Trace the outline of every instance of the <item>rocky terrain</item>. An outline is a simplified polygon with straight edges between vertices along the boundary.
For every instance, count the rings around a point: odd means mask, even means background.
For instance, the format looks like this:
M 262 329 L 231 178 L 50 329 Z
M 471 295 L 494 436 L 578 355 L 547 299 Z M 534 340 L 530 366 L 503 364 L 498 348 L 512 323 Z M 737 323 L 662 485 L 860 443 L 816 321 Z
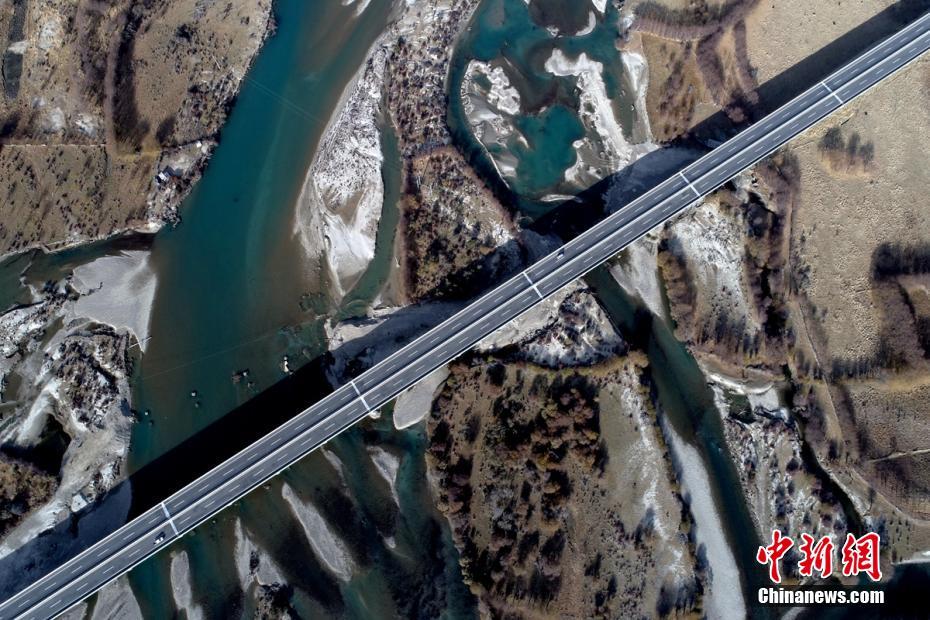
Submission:
M 0 498 L 0 559 L 41 533 L 66 523 L 122 481 L 135 416 L 130 409 L 130 378 L 134 349 L 143 342 L 153 284 L 143 252 L 128 252 L 121 256 L 102 257 L 55 281 L 36 283 L 23 279 L 29 302 L 11 307 L 0 314 L 0 396 L 4 404 L 0 417 L 0 462 L 4 489 Z M 78 528 L 54 544 L 61 550 L 81 542 Z M 32 561 L 29 570 L 41 570 L 56 557 L 50 549 L 39 562 Z M 107 518 L 118 520 L 126 515 L 111 515 Z
M 727 445 L 735 460 L 743 491 L 751 507 L 750 511 L 758 531 L 763 535 L 777 529 L 799 541 L 801 532 L 818 538 L 830 534 L 835 541 L 844 540 L 847 532 L 852 530 L 848 519 L 857 515 L 847 515 L 830 479 L 820 474 L 815 462 L 811 462 L 804 449 L 803 421 L 795 418 L 792 411 L 782 405 L 776 386 L 764 385 L 747 388 L 723 381 L 714 384 L 720 410 L 724 417 L 724 428 Z
M 127 0 L 106 4 L 87 1 L 63 3 L 52 0 L 17 0 L 0 6 L 0 39 L 3 49 L 3 88 L 0 107 L 0 256 L 35 247 L 59 249 L 128 230 L 152 231 L 177 217 L 176 208 L 199 174 L 213 148 L 226 115 L 248 67 L 272 25 L 271 0 L 258 0 L 235 4 L 159 1 L 138 3 Z

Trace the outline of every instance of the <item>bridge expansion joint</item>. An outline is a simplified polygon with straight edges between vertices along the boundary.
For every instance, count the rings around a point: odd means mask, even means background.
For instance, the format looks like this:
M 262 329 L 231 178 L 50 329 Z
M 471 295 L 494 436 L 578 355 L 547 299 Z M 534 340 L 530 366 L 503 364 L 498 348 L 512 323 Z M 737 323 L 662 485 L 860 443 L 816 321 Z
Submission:
M 545 297 L 540 291 L 537 286 L 525 271 L 521 273 L 533 289 L 536 292 L 540 299 L 544 299 Z
M 687 185 L 695 194 L 697 198 L 701 198 L 701 194 L 687 178 L 683 173 L 684 172 L 679 171 L 678 174 Z
M 175 536 L 180 536 L 179 531 L 174 523 L 173 519 L 168 510 L 163 500 L 160 505 L 167 520 L 169 524 L 174 532 Z
M 350 380 L 349 383 L 353 389 L 367 411 L 371 412 L 371 408 L 366 402 L 364 397 L 354 382 L 354 380 Z
M 819 84 L 827 90 L 829 94 L 833 96 L 841 105 L 845 103 L 840 96 L 823 81 L 822 80 Z

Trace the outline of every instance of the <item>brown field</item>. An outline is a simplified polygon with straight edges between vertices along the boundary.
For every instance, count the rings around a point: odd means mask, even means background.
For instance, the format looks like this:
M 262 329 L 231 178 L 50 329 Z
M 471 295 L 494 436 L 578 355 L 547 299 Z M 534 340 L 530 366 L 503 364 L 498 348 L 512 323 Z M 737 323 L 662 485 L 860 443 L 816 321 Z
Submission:
M 103 237 L 129 229 L 151 229 L 174 217 L 174 210 L 199 174 L 241 80 L 269 27 L 270 0 L 252 0 L 236 4 L 158 1 L 141 5 L 123 0 L 113 3 L 64 3 L 51 0 L 26 0 L 0 5 L 0 44 L 23 52 L 4 56 L 4 84 L 0 101 L 0 256 L 38 246 L 57 248 Z M 170 163 L 176 170 L 167 183 L 155 184 L 155 175 Z M 184 166 L 177 166 L 178 156 L 187 161 Z

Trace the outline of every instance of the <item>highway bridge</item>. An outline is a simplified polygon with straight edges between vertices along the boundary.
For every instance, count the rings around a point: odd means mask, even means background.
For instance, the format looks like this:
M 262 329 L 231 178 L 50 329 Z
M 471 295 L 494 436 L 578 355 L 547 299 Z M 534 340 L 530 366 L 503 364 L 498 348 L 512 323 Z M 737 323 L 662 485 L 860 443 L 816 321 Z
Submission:
M 441 365 L 445 364 L 498 328 L 517 317 L 549 295 L 603 263 L 638 238 L 691 205 L 871 87 L 930 49 L 930 13 L 926 14 L 823 79 L 804 92 L 566 244 L 487 293 L 451 317 L 196 480 L 21 591 L 0 604 L 0 619 L 23 618 L 28 620 L 53 617 L 93 593 L 241 497 L 294 462 L 354 424 Z

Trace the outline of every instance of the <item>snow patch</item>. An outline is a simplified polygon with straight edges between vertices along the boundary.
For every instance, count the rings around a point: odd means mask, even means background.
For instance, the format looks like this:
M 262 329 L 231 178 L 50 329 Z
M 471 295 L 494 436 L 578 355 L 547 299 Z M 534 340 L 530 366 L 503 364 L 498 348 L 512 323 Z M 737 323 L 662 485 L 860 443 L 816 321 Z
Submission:
M 589 12 L 588 17 L 588 22 L 586 26 L 581 30 L 575 33 L 573 36 L 584 36 L 589 34 L 593 31 L 597 24 L 597 20 L 594 12 Z
M 400 504 L 396 488 L 396 480 L 400 465 L 400 458 L 384 449 L 378 446 L 366 446 L 366 449 L 376 468 L 379 474 L 388 484 L 395 503 L 399 508 Z
M 38 441 L 45 424 L 47 413 L 58 401 L 58 393 L 61 386 L 59 379 L 50 379 L 41 389 L 37 397 L 33 400 L 25 417 L 20 424 L 10 426 L 3 434 L 3 439 L 7 440 L 12 432 L 14 443 L 23 446 L 29 446 Z
M 38 47 L 42 50 L 46 52 L 61 44 L 62 32 L 63 32 L 61 16 L 57 14 L 53 14 L 47 20 L 43 22 L 39 33 L 38 42 Z
M 97 137 L 99 130 L 99 124 L 96 118 L 89 114 L 85 113 L 79 113 L 74 123 L 81 132 L 90 137 Z
M 333 468 L 336 472 L 344 488 L 347 486 L 347 482 L 344 465 L 337 455 L 326 447 L 322 447 L 321 451 L 325 459 Z
M 24 40 L 20 40 L 9 45 L 6 51 L 12 54 L 23 55 L 28 48 L 28 41 Z
M 350 6 L 358 2 L 355 10 L 355 17 L 360 16 L 368 6 L 371 0 L 342 0 L 342 6 Z

